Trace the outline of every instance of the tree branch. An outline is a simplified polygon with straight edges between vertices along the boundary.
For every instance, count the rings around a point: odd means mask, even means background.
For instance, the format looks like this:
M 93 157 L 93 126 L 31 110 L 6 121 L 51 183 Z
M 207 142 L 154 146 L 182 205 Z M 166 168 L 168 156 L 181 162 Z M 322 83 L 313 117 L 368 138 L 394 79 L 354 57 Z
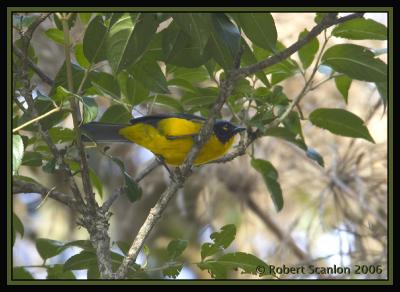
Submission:
M 26 57 L 26 61 L 28 65 L 40 78 L 43 81 L 49 85 L 52 86 L 54 85 L 54 81 L 49 77 L 28 57 Z M 24 58 L 24 56 L 21 50 L 15 46 L 13 44 L 13 51 L 17 57 L 19 57 L 22 61 Z
M 248 76 L 256 73 L 282 61 L 290 56 L 295 53 L 315 37 L 319 35 L 322 31 L 332 26 L 352 19 L 364 17 L 363 16 L 364 13 L 355 13 L 336 19 L 336 13 L 327 13 L 324 17 L 319 24 L 318 24 L 303 38 L 299 40 L 284 50 L 264 60 L 252 65 L 239 69 L 235 74 L 236 79 Z
M 53 199 L 57 201 L 66 205 L 74 210 L 80 209 L 79 208 L 77 201 L 73 199 L 70 195 L 62 193 L 58 191 L 49 189 L 37 183 L 30 182 L 24 181 L 14 177 L 12 186 L 14 194 L 21 193 L 37 193 L 42 195 L 43 197 L 47 195 Z

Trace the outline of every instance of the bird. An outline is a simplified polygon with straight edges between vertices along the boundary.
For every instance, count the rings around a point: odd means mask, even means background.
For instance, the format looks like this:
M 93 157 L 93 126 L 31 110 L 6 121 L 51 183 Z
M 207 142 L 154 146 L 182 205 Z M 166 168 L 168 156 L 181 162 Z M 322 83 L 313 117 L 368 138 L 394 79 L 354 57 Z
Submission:
M 130 124 L 117 124 L 98 122 L 91 122 L 81 125 L 82 134 L 82 140 L 85 142 L 92 141 L 101 143 L 108 142 L 132 142 L 149 150 L 164 163 L 173 166 L 178 166 L 182 164 L 191 149 L 198 134 L 206 119 L 200 116 L 189 114 L 155 114 L 130 119 Z M 211 137 L 203 146 L 193 163 L 196 166 L 209 162 L 223 156 L 231 147 L 234 141 L 235 135 L 247 129 L 245 128 L 236 126 L 228 121 L 224 120 L 216 120 Z

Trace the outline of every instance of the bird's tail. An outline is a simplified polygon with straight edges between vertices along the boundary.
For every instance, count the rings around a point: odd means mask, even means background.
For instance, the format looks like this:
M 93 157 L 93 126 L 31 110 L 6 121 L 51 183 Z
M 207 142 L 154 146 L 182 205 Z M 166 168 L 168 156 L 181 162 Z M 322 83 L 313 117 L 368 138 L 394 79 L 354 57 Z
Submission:
M 128 142 L 130 141 L 123 137 L 118 133 L 120 129 L 125 127 L 129 125 L 116 124 L 97 122 L 91 122 L 86 124 L 81 125 L 80 129 L 82 130 L 82 141 L 87 142 Z

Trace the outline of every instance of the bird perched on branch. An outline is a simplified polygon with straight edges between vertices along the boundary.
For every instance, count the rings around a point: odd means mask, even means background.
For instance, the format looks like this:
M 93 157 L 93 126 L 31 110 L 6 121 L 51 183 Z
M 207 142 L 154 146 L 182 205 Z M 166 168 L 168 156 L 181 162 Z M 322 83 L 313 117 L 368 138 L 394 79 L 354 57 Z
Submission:
M 151 151 L 165 163 L 176 166 L 182 164 L 193 145 L 194 139 L 198 134 L 206 119 L 195 115 L 187 114 L 159 114 L 130 119 L 130 125 L 126 125 L 95 122 L 84 124 L 80 127 L 83 131 L 83 141 L 108 142 L 133 142 Z M 198 154 L 193 165 L 199 165 L 216 159 L 222 156 L 229 150 L 233 143 L 235 135 L 240 132 L 246 130 L 246 128 L 238 127 L 225 120 L 217 120 L 214 125 L 211 138 L 207 141 Z

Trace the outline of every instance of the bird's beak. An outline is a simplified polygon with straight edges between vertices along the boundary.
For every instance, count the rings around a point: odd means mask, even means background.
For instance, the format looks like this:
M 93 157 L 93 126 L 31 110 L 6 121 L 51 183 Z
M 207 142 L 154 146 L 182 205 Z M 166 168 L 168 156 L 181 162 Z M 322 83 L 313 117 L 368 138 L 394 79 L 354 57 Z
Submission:
M 240 133 L 241 132 L 247 130 L 247 128 L 241 127 L 236 127 L 233 132 L 234 132 L 234 134 Z

